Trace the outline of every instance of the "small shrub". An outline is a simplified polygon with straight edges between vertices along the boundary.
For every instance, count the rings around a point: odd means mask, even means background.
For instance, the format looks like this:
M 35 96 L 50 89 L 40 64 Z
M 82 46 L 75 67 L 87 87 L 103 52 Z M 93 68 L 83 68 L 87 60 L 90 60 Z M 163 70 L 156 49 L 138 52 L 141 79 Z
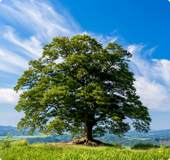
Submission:
M 2 149 L 5 149 L 10 147 L 11 146 L 10 143 L 9 138 L 11 137 L 12 139 L 12 136 L 8 133 L 7 137 L 5 138 L 7 139 L 2 138 L 2 141 L 0 143 Z
M 26 141 L 26 139 L 21 140 L 21 138 L 18 142 L 18 140 L 10 143 L 12 144 L 10 145 L 15 146 L 25 146 L 29 145 L 29 142 Z
M 160 149 L 162 149 L 169 148 L 165 146 L 167 145 L 163 146 L 161 144 Z
M 147 149 L 153 148 L 157 148 L 161 147 L 154 144 L 144 143 L 137 143 L 139 144 L 135 144 L 134 147 L 130 148 L 133 149 Z
M 110 146 L 113 147 L 115 145 L 111 144 L 107 143 L 108 142 L 103 142 L 106 146 Z
M 113 142 L 115 143 L 113 144 L 115 148 L 120 149 L 125 149 L 125 147 L 124 147 L 118 143 L 117 142 Z

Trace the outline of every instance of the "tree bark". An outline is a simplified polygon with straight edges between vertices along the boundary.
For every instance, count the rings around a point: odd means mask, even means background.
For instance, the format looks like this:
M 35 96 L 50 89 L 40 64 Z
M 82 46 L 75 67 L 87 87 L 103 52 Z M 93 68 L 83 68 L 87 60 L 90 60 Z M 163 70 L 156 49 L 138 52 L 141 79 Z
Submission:
M 84 125 L 84 129 L 83 138 L 87 140 L 93 140 L 92 133 L 93 124 L 89 122 L 85 122 Z

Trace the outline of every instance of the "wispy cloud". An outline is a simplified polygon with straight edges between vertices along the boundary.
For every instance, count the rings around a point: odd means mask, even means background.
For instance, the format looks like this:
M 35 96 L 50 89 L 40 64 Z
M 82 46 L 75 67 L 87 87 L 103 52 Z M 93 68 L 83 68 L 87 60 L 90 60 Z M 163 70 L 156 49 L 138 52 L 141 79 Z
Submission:
M 7 5 L 7 3 L 0 5 L 0 16 L 6 18 L 6 21 L 13 22 L 15 29 L 11 26 L 6 26 L 6 31 L 0 33 L 4 36 L 0 38 L 0 42 L 4 41 L 3 37 L 15 46 L 15 50 L 17 50 L 21 52 L 27 56 L 33 59 L 39 58 L 42 54 L 42 46 L 46 43 L 50 43 L 54 37 L 59 36 L 66 36 L 70 37 L 81 32 L 78 25 L 70 15 L 70 14 L 60 8 L 56 11 L 52 6 L 49 1 L 40 1 L 28 0 L 30 1 L 22 0 L 24 1 L 16 0 L 9 0 Z M 11 70 L 6 65 L 4 68 L 4 63 L 0 63 L 0 70 L 7 71 Z M 31 35 L 25 39 L 23 39 L 24 34 L 21 33 L 31 33 Z M 13 53 L 13 58 L 16 54 L 12 51 L 11 52 L 9 47 L 3 46 L 3 47 L 8 49 L 8 53 L 10 51 L 12 57 L 12 53 Z M 1 57 L 3 56 L 1 53 L 0 58 L 4 60 L 3 62 L 8 61 L 8 57 Z M 18 66 L 22 67 L 21 65 Z M 17 72 L 12 72 L 15 73 Z
M 17 74 L 20 75 L 20 72 L 16 70 L 18 70 L 18 67 L 22 69 L 26 69 L 24 70 L 28 69 L 28 64 L 26 60 L 19 56 L 18 55 L 6 50 L 4 50 L 0 48 L 0 70 L 8 72 L 13 74 Z
M 161 60 L 151 59 L 150 61 L 143 56 L 141 55 L 146 55 L 146 53 L 152 54 L 156 48 L 157 47 L 150 49 L 143 53 L 142 49 L 147 46 L 145 45 L 132 45 L 128 46 L 128 51 L 132 53 L 133 55 L 129 64 L 131 69 L 135 74 L 135 76 L 136 80 L 134 84 L 137 90 L 137 94 L 140 95 L 140 98 L 144 105 L 146 105 L 149 109 L 154 110 L 170 111 L 170 105 L 169 107 L 170 101 L 170 90 L 168 89 L 170 84 L 167 82 L 170 82 L 170 73 L 169 75 L 170 67 L 170 61 L 159 59 Z
M 78 32 L 79 30 L 79 26 L 67 12 L 63 10 L 59 13 L 56 11 L 54 9 L 48 0 L 47 3 L 44 1 L 27 1 L 23 0 L 22 2 L 18 0 L 12 0 L 10 6 L 4 4 L 0 7 L 2 10 L 7 12 L 3 12 L 3 17 L 4 15 L 7 19 L 11 19 L 12 16 L 14 23 L 18 23 L 26 29 L 27 29 L 35 33 L 37 38 L 42 40 L 43 39 L 50 41 L 56 36 L 71 36 Z
M 18 75 L 22 74 L 24 70 L 28 69 L 28 61 L 32 59 L 38 59 L 42 54 L 42 48 L 45 43 L 50 43 L 54 37 L 62 36 L 66 36 L 71 37 L 76 34 L 81 33 L 79 25 L 67 11 L 60 6 L 60 4 L 57 5 L 56 8 L 53 8 L 49 1 L 31 0 L 8 0 L 0 5 L 0 17 L 5 18 L 5 21 L 12 25 L 5 26 L 5 24 L 1 25 L 1 29 L 3 25 L 4 26 L 0 33 L 0 71 Z M 4 88 L 0 90 L 0 103 L 15 103 L 19 97 L 11 88 Z M 61 58 L 55 62 L 61 62 L 62 60 Z M 29 35 L 25 36 L 25 33 Z M 7 85 L 4 83 L 5 87 Z
M 33 36 L 28 39 L 23 40 L 15 34 L 13 28 L 12 28 L 8 26 L 7 28 L 7 32 L 5 34 L 4 32 L 4 37 L 19 47 L 25 49 L 26 53 L 25 51 L 24 53 L 31 58 L 35 59 L 39 58 L 42 54 L 42 45 L 40 41 L 36 39 L 37 38 Z
M 4 89 L 0 89 L 0 103 L 4 103 L 17 104 L 19 97 L 19 96 L 22 92 L 23 91 L 19 91 L 17 95 L 16 93 L 13 89 L 9 89 L 3 88 Z
M 170 94 L 166 87 L 160 84 L 155 82 L 156 81 L 149 81 L 151 80 L 144 78 L 146 77 L 139 76 L 135 76 L 136 80 L 135 83 L 134 83 L 137 90 L 137 94 L 140 95 L 140 98 L 144 105 L 148 107 L 151 110 L 155 110 L 170 111 L 170 105 L 169 107 L 170 101 Z
M 86 34 L 90 36 L 95 38 L 99 43 L 103 44 L 103 47 L 107 47 L 105 46 L 110 42 L 115 42 L 120 38 L 116 35 L 108 36 L 103 36 L 105 35 L 90 32 L 85 31 L 79 34 L 81 35 Z
M 157 72 L 157 76 L 159 76 L 163 81 L 164 79 L 164 81 L 169 88 L 170 86 L 170 61 L 165 59 L 159 59 L 161 60 L 153 59 L 151 60 L 157 63 L 156 64 L 154 67 L 156 74 Z
M 93 33 L 82 32 L 79 28 L 81 27 L 77 24 L 74 20 L 65 10 L 61 11 L 57 11 L 51 6 L 48 0 L 48 4 L 43 1 L 35 1 L 31 0 L 27 1 L 13 0 L 10 1 L 10 5 L 6 4 L 2 4 L 0 7 L 1 11 L 0 15 L 10 21 L 14 21 L 15 30 L 12 26 L 6 26 L 6 29 L 4 33 L 2 31 L 1 33 L 6 40 L 14 45 L 15 45 L 15 49 L 19 51 L 23 54 L 32 59 L 38 59 L 42 54 L 42 47 L 45 42 L 49 43 L 55 36 L 66 36 L 71 37 L 76 34 L 88 34 L 94 37 L 101 43 L 105 46 L 109 41 L 115 41 L 119 38 L 116 36 L 110 37 L 108 36 L 104 37 L 104 36 Z M 24 60 L 24 55 L 21 62 L 18 56 L 18 59 L 15 58 L 14 62 L 10 61 L 10 63 L 19 67 L 27 66 L 28 61 Z M 1 63 L 0 70 L 11 72 L 14 74 L 19 74 L 13 71 L 15 66 L 11 67 L 7 64 Z M 33 34 L 29 38 L 23 39 L 24 34 L 20 33 L 18 35 L 19 30 L 16 28 L 22 28 L 22 32 L 30 32 Z M 3 62 L 9 62 L 8 56 L 3 56 L 4 52 L 0 55 L 0 59 L 3 59 Z M 7 53 L 10 53 L 11 58 L 16 56 L 16 54 L 8 48 Z M 1 38 L 0 42 L 5 39 Z M 58 61 L 61 62 L 61 59 Z M 25 65 L 22 64 L 25 63 Z

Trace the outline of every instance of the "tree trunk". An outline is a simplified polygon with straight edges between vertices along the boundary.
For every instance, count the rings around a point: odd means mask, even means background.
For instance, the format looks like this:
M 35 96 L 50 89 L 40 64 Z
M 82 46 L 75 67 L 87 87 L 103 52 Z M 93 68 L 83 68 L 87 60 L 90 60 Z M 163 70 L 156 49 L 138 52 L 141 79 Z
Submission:
M 93 126 L 92 123 L 88 122 L 85 122 L 84 125 L 84 129 L 83 138 L 87 140 L 93 140 L 92 135 L 92 130 Z

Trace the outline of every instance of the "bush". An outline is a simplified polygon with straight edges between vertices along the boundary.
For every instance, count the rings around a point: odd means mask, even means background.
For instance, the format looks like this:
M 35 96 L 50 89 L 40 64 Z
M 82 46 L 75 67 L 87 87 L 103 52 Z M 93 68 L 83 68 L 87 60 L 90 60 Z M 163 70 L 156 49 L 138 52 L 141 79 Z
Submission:
M 133 149 L 147 149 L 153 148 L 157 148 L 161 147 L 154 144 L 144 143 L 137 143 L 139 144 L 135 144 L 134 147 L 130 148 Z
M 18 142 L 18 140 L 10 143 L 12 144 L 10 145 L 15 146 L 25 146 L 29 145 L 29 142 L 26 141 L 26 139 L 22 139 L 24 140 L 19 140 Z
M 10 147 L 10 143 L 9 138 L 11 137 L 12 139 L 12 136 L 8 133 L 7 137 L 5 138 L 7 139 L 2 138 L 2 141 L 0 143 L 2 149 L 5 149 Z
M 113 144 L 115 148 L 120 149 L 125 149 L 125 147 L 124 147 L 118 143 L 117 142 L 113 142 L 115 143 Z

